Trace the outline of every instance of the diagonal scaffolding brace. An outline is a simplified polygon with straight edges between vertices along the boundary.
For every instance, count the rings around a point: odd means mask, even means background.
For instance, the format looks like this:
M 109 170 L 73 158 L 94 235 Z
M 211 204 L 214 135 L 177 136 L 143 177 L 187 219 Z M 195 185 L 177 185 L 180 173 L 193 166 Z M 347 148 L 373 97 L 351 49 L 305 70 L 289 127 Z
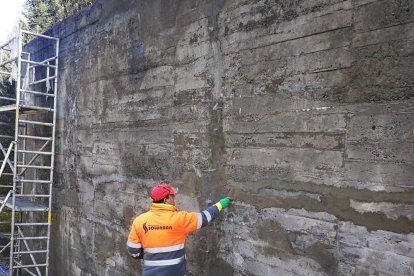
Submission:
M 14 173 L 14 167 L 10 161 L 9 158 L 13 148 L 15 144 L 14 140 L 10 145 L 7 151 L 7 154 L 4 149 L 4 148 L 0 142 L 0 148 L 4 156 L 4 159 L 1 166 L 0 171 L 0 179 L 2 175 L 5 168 L 6 163 L 9 165 L 13 173 Z

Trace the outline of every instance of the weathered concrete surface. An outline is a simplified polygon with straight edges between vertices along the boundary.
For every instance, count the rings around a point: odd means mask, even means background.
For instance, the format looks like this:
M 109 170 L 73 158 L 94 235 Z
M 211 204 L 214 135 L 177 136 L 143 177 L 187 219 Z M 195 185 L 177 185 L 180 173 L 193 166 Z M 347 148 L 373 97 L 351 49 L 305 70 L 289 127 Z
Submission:
M 235 199 L 234 205 L 213 225 L 190 237 L 188 241 L 188 268 L 191 275 L 414 275 L 414 114 L 414 2 L 407 0 L 367 0 L 355 1 L 327 0 L 307 1 L 227 0 L 200 1 L 188 0 L 150 0 L 120 1 L 100 0 L 92 7 L 58 24 L 50 33 L 61 37 L 61 64 L 57 169 L 56 173 L 51 275 L 138 275 L 141 264 L 129 258 L 125 250 L 126 237 L 132 219 L 148 208 L 147 190 L 160 181 L 168 181 L 181 188 L 177 200 L 179 208 L 199 210 L 228 193 Z

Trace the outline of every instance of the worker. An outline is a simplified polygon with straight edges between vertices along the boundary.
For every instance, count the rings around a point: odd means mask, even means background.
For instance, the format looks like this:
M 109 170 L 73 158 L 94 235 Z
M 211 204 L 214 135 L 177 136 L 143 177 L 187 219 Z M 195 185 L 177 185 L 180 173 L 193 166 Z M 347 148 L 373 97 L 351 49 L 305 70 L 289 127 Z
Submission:
M 153 201 L 149 211 L 140 215 L 134 219 L 129 235 L 127 243 L 127 248 L 130 255 L 134 258 L 138 259 L 143 258 L 144 262 L 143 276 L 178 276 L 185 275 L 186 269 L 185 249 L 184 244 L 187 235 L 207 225 L 218 216 L 221 210 L 226 208 L 230 205 L 231 199 L 227 197 L 222 199 L 202 212 L 191 212 L 179 211 L 175 206 L 175 195 L 178 190 L 167 184 L 163 183 L 152 188 L 150 195 Z

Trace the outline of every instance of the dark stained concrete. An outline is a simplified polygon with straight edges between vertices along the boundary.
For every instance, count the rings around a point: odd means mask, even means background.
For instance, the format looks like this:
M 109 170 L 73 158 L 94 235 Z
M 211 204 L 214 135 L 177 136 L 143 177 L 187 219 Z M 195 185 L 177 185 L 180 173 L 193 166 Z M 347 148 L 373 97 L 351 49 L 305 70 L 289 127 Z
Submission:
M 61 62 L 59 112 L 51 275 L 139 275 L 140 264 L 128 257 L 124 244 L 133 217 L 149 208 L 148 190 L 158 182 L 167 181 L 179 187 L 178 208 L 191 210 L 201 210 L 228 194 L 236 201 L 214 224 L 189 237 L 187 251 L 189 275 L 414 275 L 414 115 L 414 2 L 406 0 L 371 0 L 353 1 L 331 0 L 303 1 L 231 0 L 146 0 L 122 1 L 99 0 L 92 7 L 56 25 L 49 33 L 61 37 Z

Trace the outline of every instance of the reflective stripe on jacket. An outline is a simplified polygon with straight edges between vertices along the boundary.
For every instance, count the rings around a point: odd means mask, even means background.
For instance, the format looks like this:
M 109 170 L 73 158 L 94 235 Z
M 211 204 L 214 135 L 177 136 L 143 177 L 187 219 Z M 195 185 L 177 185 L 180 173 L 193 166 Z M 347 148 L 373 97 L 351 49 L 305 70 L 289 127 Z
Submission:
M 143 248 L 144 270 L 144 276 L 163 275 L 184 275 L 186 266 L 185 255 L 185 240 L 187 235 L 206 225 L 215 218 L 217 217 L 221 209 L 220 203 L 209 207 L 205 210 L 199 213 L 193 212 L 178 211 L 174 205 L 153 203 L 149 211 L 137 217 L 134 221 L 132 225 L 127 244 L 128 251 L 132 257 L 139 258 Z

